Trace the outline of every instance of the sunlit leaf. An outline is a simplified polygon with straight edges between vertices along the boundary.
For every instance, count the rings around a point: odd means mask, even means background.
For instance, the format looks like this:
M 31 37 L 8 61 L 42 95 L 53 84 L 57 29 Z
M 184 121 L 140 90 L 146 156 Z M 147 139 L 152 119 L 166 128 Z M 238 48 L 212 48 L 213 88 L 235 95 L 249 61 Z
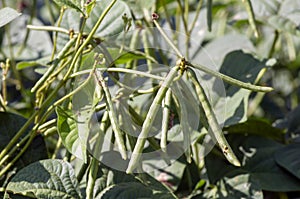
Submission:
M 43 160 L 38 162 L 33 163 L 20 171 L 14 176 L 10 182 L 7 187 L 7 191 L 27 196 L 34 197 L 42 199 L 43 198 L 62 198 L 67 199 L 72 198 L 77 199 L 82 198 L 78 187 L 78 183 L 72 166 L 68 163 L 61 160 Z
M 81 11 L 80 0 L 54 0 L 55 4 L 56 3 L 60 6 L 66 6 L 74 9 L 79 12 L 83 13 L 82 9 Z
M 85 145 L 80 139 L 78 134 L 77 119 L 71 110 L 65 109 L 61 107 L 57 107 L 56 109 L 57 117 L 58 115 L 57 122 L 58 132 L 61 138 L 64 145 L 69 152 L 75 155 L 75 156 L 84 160 L 86 160 L 86 149 Z
M 208 168 L 208 175 L 211 183 L 215 183 L 220 180 L 226 180 L 226 177 L 230 178 L 244 174 L 249 174 L 249 182 L 252 183 L 258 184 L 262 190 L 273 191 L 299 191 L 300 183 L 299 179 L 291 175 L 286 171 L 276 164 L 275 157 L 274 157 L 278 150 L 282 149 L 283 145 L 278 143 L 272 140 L 261 137 L 255 136 L 249 136 L 245 138 L 244 136 L 238 136 L 237 135 L 228 137 L 228 141 L 234 150 L 236 154 L 242 162 L 242 168 L 235 168 L 227 163 L 225 160 L 211 153 L 205 157 L 206 165 L 207 170 Z
M 9 7 L 5 7 L 0 10 L 0 27 L 4 26 L 5 25 L 10 22 L 22 14 L 18 12 L 17 11 Z

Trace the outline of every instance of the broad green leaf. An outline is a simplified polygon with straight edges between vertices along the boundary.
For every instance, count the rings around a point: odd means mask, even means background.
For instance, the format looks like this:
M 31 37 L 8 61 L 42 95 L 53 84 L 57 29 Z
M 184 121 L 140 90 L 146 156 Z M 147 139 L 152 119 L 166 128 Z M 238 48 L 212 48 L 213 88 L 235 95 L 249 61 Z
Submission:
M 66 6 L 74 9 L 79 12 L 83 13 L 82 9 L 81 11 L 80 0 L 54 0 L 55 4 L 56 3 L 60 6 Z
M 21 13 L 19 13 L 15 10 L 9 7 L 5 7 L 0 10 L 0 27 L 1 27 L 5 25 L 21 15 Z
M 256 79 L 258 74 L 265 66 L 265 61 L 260 61 L 255 58 L 251 55 L 245 53 L 241 51 L 234 51 L 228 54 L 227 54 L 220 69 L 220 72 L 231 77 L 235 78 L 244 82 L 250 83 L 254 83 Z M 251 91 L 234 86 L 224 82 L 226 93 L 226 102 L 225 121 L 225 125 L 229 125 L 245 121 L 247 117 L 248 103 L 248 99 Z M 217 115 L 223 113 L 217 112 Z
M 226 180 L 226 178 L 232 178 L 239 175 L 244 174 L 249 174 L 249 183 L 259 184 L 262 190 L 282 192 L 289 191 L 300 191 L 300 180 L 293 176 L 288 172 L 277 165 L 274 156 L 280 148 L 282 150 L 283 145 L 271 140 L 262 137 L 254 136 L 246 136 L 248 137 L 234 135 L 236 136 L 229 136 L 228 140 L 230 144 L 234 150 L 236 154 L 242 162 L 242 168 L 235 168 L 232 166 L 227 164 L 225 160 L 211 153 L 205 157 L 205 162 L 209 178 L 211 183 L 215 183 L 220 180 Z
M 254 50 L 253 45 L 249 39 L 243 35 L 235 34 L 228 34 L 223 37 L 213 40 L 202 49 L 201 47 L 193 54 L 191 54 L 192 62 L 199 64 L 214 70 L 219 71 L 240 80 L 253 83 L 258 73 L 263 68 L 264 63 L 256 59 L 252 56 L 243 52 L 242 50 L 253 52 Z M 245 121 L 247 112 L 248 96 L 249 98 L 250 91 L 229 85 L 225 83 L 220 79 L 197 70 L 196 73 L 198 79 L 202 84 L 214 111 L 220 124 L 222 123 L 226 125 L 234 124 L 240 122 Z
M 293 143 L 275 152 L 275 159 L 278 164 L 290 172 L 294 175 L 298 177 L 299 181 L 300 179 L 300 158 L 299 153 L 300 147 L 300 143 Z
M 30 67 L 37 66 L 37 65 L 42 66 L 47 66 L 49 62 L 50 58 L 49 56 L 45 57 L 35 60 L 31 61 L 22 61 L 18 63 L 17 64 L 17 69 L 20 70 Z
M 217 182 L 217 186 L 212 188 L 208 188 L 200 194 L 196 195 L 195 199 L 198 198 L 210 198 L 231 199 L 249 198 L 254 199 L 263 199 L 263 193 L 258 183 L 255 183 L 249 182 L 249 174 L 243 174 L 232 177 L 227 177 Z
M 123 32 L 124 24 L 122 17 L 125 13 L 128 18 L 131 18 L 131 13 L 129 8 L 126 3 L 120 0 L 118 1 L 117 1 L 109 12 L 105 17 L 95 34 L 95 36 L 100 37 L 108 37 L 113 36 L 119 34 Z M 91 13 L 89 18 L 86 23 L 86 27 L 85 31 L 90 32 L 98 20 L 99 17 L 110 3 L 112 1 L 108 0 L 104 0 L 100 1 L 97 1 L 95 6 Z M 108 42 L 112 42 L 114 41 L 110 41 Z
M 124 199 L 141 198 L 151 198 L 153 195 L 151 189 L 140 183 L 136 182 L 127 182 L 125 183 L 121 183 L 109 186 L 99 193 L 95 198 L 98 199 L 115 199 L 121 197 Z
M 279 141 L 283 141 L 284 132 L 283 131 L 279 129 L 274 127 L 265 121 L 257 119 L 250 119 L 245 122 L 227 127 L 224 128 L 224 130 L 231 134 L 236 134 L 253 135 L 257 135 L 273 139 Z
M 10 141 L 18 131 L 24 125 L 26 121 L 26 119 L 18 115 L 10 113 L 0 112 L 0 150 L 3 150 Z M 43 137 L 39 135 L 35 137 L 33 141 L 22 156 L 19 159 L 15 164 L 15 166 L 19 169 L 24 167 L 31 163 L 32 163 L 41 159 L 44 159 L 48 157 L 46 146 Z M 25 136 L 28 132 L 25 132 L 24 135 Z M 19 149 L 23 148 L 22 147 L 21 145 Z M 13 157 L 16 155 L 14 153 Z M 35 154 L 34 156 L 31 154 Z
M 123 171 L 116 170 L 108 168 L 102 164 L 101 169 L 99 169 L 98 174 L 99 178 L 97 178 L 96 183 L 97 186 L 94 187 L 94 198 L 118 198 L 118 196 L 124 198 L 156 198 L 160 199 L 167 198 L 176 198 L 170 191 L 168 188 L 151 176 L 145 173 L 135 176 L 131 174 L 127 174 Z M 142 191 L 144 193 L 138 193 Z
M 27 40 L 26 45 L 21 54 L 18 54 L 20 49 L 23 44 L 26 34 L 27 29 L 23 27 L 27 22 L 27 21 L 30 16 L 26 14 L 22 14 L 17 20 L 12 21 L 9 27 L 10 28 L 9 33 L 13 43 L 12 47 L 13 53 L 15 56 L 16 61 L 21 61 L 37 59 L 41 57 L 44 57 L 51 54 L 52 50 L 52 42 L 49 33 L 45 31 L 39 31 L 31 30 Z M 10 55 L 10 51 L 9 42 L 7 38 L 8 31 L 5 33 L 2 44 L 2 48 L 1 48 L 6 55 Z M 33 17 L 32 24 L 34 25 L 41 26 L 44 24 L 38 19 Z M 4 59 L 2 53 L 0 55 L 0 59 Z
M 127 52 L 123 50 L 124 51 L 120 53 L 120 49 L 113 48 L 109 48 L 108 50 L 115 64 L 125 64 L 130 61 L 142 59 L 145 59 L 145 56 L 138 54 L 134 52 Z
M 118 35 L 123 32 L 124 24 L 122 17 L 125 12 L 128 18 L 132 18 L 130 10 L 126 4 L 121 0 L 116 2 L 112 8 L 107 14 L 103 20 L 95 34 L 96 37 L 100 37 L 106 39 L 108 43 L 116 43 L 116 37 L 120 36 Z M 87 20 L 84 32 L 89 33 L 92 29 L 105 9 L 110 4 L 110 0 L 100 0 L 102 1 L 97 1 L 95 6 L 90 14 L 90 16 Z M 68 30 L 72 29 L 76 32 L 79 31 L 80 23 L 80 13 L 76 12 L 73 10 L 66 10 L 61 23 L 61 27 L 62 27 Z M 59 33 L 58 36 L 58 49 L 61 49 L 66 43 L 69 39 L 69 36 L 65 34 Z
M 7 191 L 26 196 L 38 198 L 43 199 L 43 198 L 58 199 L 62 198 L 67 199 L 71 198 L 76 199 L 82 198 L 78 187 L 78 183 L 72 167 L 70 164 L 61 160 L 43 160 L 31 164 L 20 171 L 12 178 L 7 187 Z
M 167 198 L 169 199 L 176 198 L 171 192 L 166 189 L 162 189 L 163 185 L 159 185 L 162 187 L 158 187 L 156 183 L 160 184 L 158 182 L 154 183 L 153 184 L 153 180 L 152 180 L 145 185 L 139 182 L 127 182 L 111 185 L 107 187 L 98 194 L 95 198 L 96 199 L 113 199 L 121 197 L 125 199 L 140 198 L 151 198 L 162 199 Z
M 58 132 L 61 138 L 64 145 L 68 151 L 77 157 L 81 159 L 86 160 L 86 147 L 79 137 L 77 124 L 78 124 L 77 118 L 73 113 L 71 110 L 63 109 L 62 107 L 58 107 L 56 108 L 57 118 L 57 124 Z

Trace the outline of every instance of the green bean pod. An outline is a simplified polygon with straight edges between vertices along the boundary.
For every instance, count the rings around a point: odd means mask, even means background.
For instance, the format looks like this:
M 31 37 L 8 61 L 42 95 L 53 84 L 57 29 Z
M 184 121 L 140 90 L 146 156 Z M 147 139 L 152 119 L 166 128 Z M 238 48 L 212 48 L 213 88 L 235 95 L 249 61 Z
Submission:
M 144 146 L 155 117 L 158 111 L 161 106 L 161 103 L 167 91 L 174 79 L 177 75 L 180 68 L 179 66 L 174 66 L 168 74 L 166 78 L 162 83 L 160 88 L 153 101 L 146 116 L 146 118 L 143 124 L 141 133 L 138 137 L 138 139 L 134 149 L 132 155 L 131 159 L 130 159 L 128 167 L 126 171 L 128 173 L 132 173 L 134 169 L 138 166 L 138 163 L 140 160 Z
M 219 125 L 216 117 L 214 112 L 213 111 L 208 99 L 203 88 L 199 82 L 198 81 L 195 72 L 189 68 L 188 73 L 188 74 L 191 79 L 193 84 L 194 84 L 197 94 L 199 100 L 202 106 L 209 125 L 209 131 L 212 135 L 217 141 L 223 153 L 228 161 L 232 164 L 236 166 L 241 166 L 240 162 L 239 161 L 232 150 L 225 137 Z

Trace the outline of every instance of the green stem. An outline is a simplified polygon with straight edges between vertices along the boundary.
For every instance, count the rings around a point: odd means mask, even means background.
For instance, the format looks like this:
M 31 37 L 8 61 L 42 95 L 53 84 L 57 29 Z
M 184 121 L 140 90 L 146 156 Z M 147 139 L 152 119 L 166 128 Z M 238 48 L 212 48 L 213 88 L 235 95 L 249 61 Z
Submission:
M 51 57 L 51 59 L 52 61 L 55 55 L 57 46 L 57 42 L 58 32 L 55 31 L 54 35 L 53 36 L 53 47 Z M 57 24 L 57 28 L 61 29 L 59 27 L 61 23 L 65 10 L 65 9 L 64 5 L 62 8 L 61 6 L 60 12 L 59 19 L 58 17 Z M 69 34 L 69 30 L 68 33 L 66 34 Z
M 164 81 L 162 82 L 161 86 L 156 95 L 150 107 L 145 119 L 144 123 L 143 123 L 141 132 L 138 138 L 137 142 L 133 151 L 131 159 L 130 159 L 128 167 L 126 171 L 128 173 L 132 173 L 135 168 L 137 167 L 141 157 L 144 146 L 155 117 L 159 109 L 161 103 L 164 97 L 166 92 L 177 75 L 180 68 L 179 66 L 174 66 L 168 74 Z
M 258 31 L 255 21 L 255 16 L 252 5 L 250 0 L 243 0 L 244 4 L 245 2 L 246 10 L 249 16 L 248 20 L 252 29 L 253 29 L 255 37 L 258 38 L 259 34 L 258 35 Z
M 276 30 L 275 29 L 273 41 L 270 49 L 268 54 L 268 58 L 271 58 L 272 57 L 274 52 L 275 52 L 275 47 L 279 37 L 279 32 Z
M 189 30 L 189 35 L 190 35 L 194 28 L 199 16 L 200 12 L 203 2 L 203 0 L 200 0 L 196 9 L 196 14 L 191 24 L 191 26 Z
M 129 49 L 130 50 L 135 50 L 137 48 L 139 35 L 140 31 L 140 29 L 135 29 L 131 38 Z M 126 63 L 126 67 L 124 67 L 129 69 L 131 68 L 135 68 L 131 66 L 133 65 L 131 64 L 135 61 L 130 60 L 130 61 Z
M 17 54 L 19 57 L 26 46 L 29 36 L 30 32 L 30 29 L 26 29 L 26 32 L 25 37 L 22 44 L 17 53 Z M 30 18 L 29 19 L 28 24 L 32 24 L 32 22 L 36 14 L 37 4 L 37 0 L 33 0 L 33 4 L 31 10 Z
M 82 167 L 81 167 L 79 172 L 77 176 L 77 181 L 80 183 L 82 179 L 84 176 L 84 175 L 86 172 L 88 168 L 88 164 L 83 163 Z
M 205 113 L 209 126 L 209 131 L 212 135 L 217 141 L 223 153 L 229 162 L 236 166 L 241 166 L 240 162 L 239 162 L 227 141 L 218 123 L 217 119 L 213 110 L 206 95 L 204 90 L 201 85 L 198 81 L 195 72 L 189 68 L 188 73 L 188 74 L 192 81 L 195 87 L 197 94 L 197 95 Z
M 176 53 L 179 58 L 183 58 L 183 56 L 176 46 L 174 44 L 167 35 L 156 20 L 153 20 L 154 23 L 157 28 L 162 35 L 170 46 L 171 46 Z
M 170 18 L 170 16 L 166 5 L 166 1 L 165 3 L 166 0 L 161 0 L 162 5 L 163 9 L 164 12 L 166 16 L 166 20 L 169 26 L 170 30 L 174 29 L 172 28 L 172 24 Z
M 42 84 L 47 84 L 47 81 L 46 81 L 53 72 L 54 72 L 60 61 L 70 49 L 72 47 L 76 40 L 76 38 L 72 38 L 72 39 L 68 41 L 68 42 L 57 56 L 55 60 L 53 65 L 49 67 L 45 74 L 41 77 L 31 90 L 31 92 L 35 92 L 42 87 Z
M 3 169 L 1 169 L 0 173 L 0 177 L 4 175 L 16 161 L 20 158 L 30 145 L 32 141 L 36 135 L 35 133 L 31 133 L 31 135 L 29 139 L 25 145 L 19 153 L 18 151 L 18 153 L 13 160 L 6 165 Z
M 212 28 L 212 4 L 213 4 L 212 0 L 207 0 L 207 21 L 208 31 L 211 32 Z
M 60 135 L 58 139 L 53 153 L 51 159 L 56 159 L 57 154 L 60 148 L 61 148 L 62 142 L 62 137 L 61 139 Z
M 260 92 L 269 92 L 273 90 L 273 88 L 269 87 L 258 86 L 248 83 L 243 82 L 228 76 L 218 72 L 210 69 L 204 66 L 190 63 L 188 62 L 186 62 L 187 65 L 193 68 L 195 68 L 205 72 L 215 77 L 216 77 L 220 78 L 226 82 L 239 87 L 253 91 Z
M 150 48 L 148 37 L 147 33 L 148 33 L 147 29 L 144 29 L 142 33 L 142 39 L 144 47 L 145 54 L 150 57 L 151 57 Z M 146 63 L 147 61 L 148 71 L 152 71 L 153 67 L 152 62 L 148 59 L 147 58 Z
M 177 0 L 177 2 L 179 6 L 178 6 L 180 13 L 181 18 L 183 22 L 184 28 L 186 35 L 188 32 L 188 28 L 187 21 L 185 19 L 184 15 L 184 11 L 181 3 L 180 0 Z
M 63 102 L 63 101 L 67 99 L 75 94 L 87 85 L 91 78 L 92 78 L 95 71 L 96 65 L 97 65 L 97 61 L 95 61 L 92 69 L 90 72 L 90 73 L 86 80 L 75 89 L 71 92 L 70 92 L 66 95 L 58 100 L 52 105 L 55 106 L 56 106 Z
M 83 43 L 79 48 L 74 57 L 71 64 L 70 65 L 69 69 L 63 79 L 64 80 L 68 79 L 70 74 L 71 74 L 78 58 L 83 50 L 89 43 L 92 39 L 94 35 L 99 27 L 101 23 L 107 14 L 116 2 L 118 0 L 112 0 L 110 4 L 107 7 L 102 13 L 98 20 L 84 42 Z

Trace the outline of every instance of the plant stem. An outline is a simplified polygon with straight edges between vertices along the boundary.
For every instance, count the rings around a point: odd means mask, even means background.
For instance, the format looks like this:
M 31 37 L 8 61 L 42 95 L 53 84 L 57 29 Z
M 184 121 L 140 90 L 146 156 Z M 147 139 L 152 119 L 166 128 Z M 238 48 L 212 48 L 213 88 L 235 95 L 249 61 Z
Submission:
M 144 146 L 155 117 L 158 111 L 166 92 L 177 75 L 180 68 L 179 66 L 174 66 L 168 74 L 164 81 L 162 82 L 161 86 L 156 95 L 150 107 L 145 119 L 144 123 L 143 123 L 141 132 L 139 136 L 131 157 L 126 173 L 132 173 L 134 169 L 138 166 L 138 163 L 140 160 Z
M 53 72 L 54 72 L 60 61 L 70 49 L 72 47 L 76 40 L 76 38 L 72 38 L 72 39 L 68 41 L 68 42 L 60 52 L 57 56 L 55 60 L 54 59 L 54 64 L 48 68 L 47 72 L 41 77 L 31 90 L 31 92 L 35 92 L 36 91 L 42 87 L 43 87 L 42 84 L 47 84 L 47 81 L 46 81 Z
M 243 0 L 244 4 L 245 2 L 246 10 L 249 16 L 248 20 L 252 29 L 253 29 L 255 37 L 258 38 L 259 36 L 257 27 L 255 21 L 255 16 L 252 5 L 250 0 Z
M 200 0 L 196 9 L 196 14 L 191 24 L 191 26 L 189 30 L 189 36 L 191 34 L 194 28 L 199 16 L 202 5 L 203 4 L 203 0 Z
M 207 21 L 208 31 L 211 32 L 212 26 L 212 0 L 207 0 Z
M 86 80 L 75 89 L 71 92 L 70 92 L 66 95 L 58 100 L 53 104 L 53 106 L 57 106 L 58 105 L 68 98 L 74 95 L 75 94 L 87 85 L 87 84 L 93 76 L 93 74 L 94 74 L 97 63 L 97 61 L 95 61 L 92 69 L 90 72 L 90 73 Z
M 19 153 L 18 151 L 18 153 L 13 160 L 6 165 L 3 169 L 1 169 L 0 173 L 0 177 L 4 175 L 10 168 L 23 154 L 27 149 L 36 135 L 36 133 L 31 133 L 31 135 L 29 139 L 25 145 Z
M 74 57 L 70 65 L 69 69 L 63 79 L 64 80 L 68 79 L 70 74 L 71 74 L 78 58 L 83 50 L 88 44 L 93 37 L 100 25 L 103 20 L 107 14 L 116 2 L 118 0 L 112 0 L 110 4 L 107 7 L 102 13 L 98 20 L 84 42 L 83 43 L 79 48 Z
M 174 44 L 166 34 L 159 24 L 156 20 L 153 20 L 154 23 L 159 31 L 165 39 L 167 42 L 176 53 L 179 58 L 183 58 L 183 56 L 176 46 Z
M 58 32 L 55 31 L 54 35 L 53 36 L 53 47 L 51 57 L 51 59 L 52 61 L 55 55 L 57 46 L 57 42 Z M 67 9 L 63 6 L 62 8 L 61 6 L 60 13 L 59 17 L 57 21 L 57 26 L 58 27 L 55 27 L 60 29 L 61 22 L 65 11 Z M 69 34 L 69 32 L 67 29 L 68 33 L 66 34 Z
M 31 11 L 30 17 L 28 21 L 28 24 L 32 24 L 34 18 L 36 14 L 37 4 L 37 0 L 33 0 Z M 17 54 L 19 57 L 26 46 L 29 36 L 30 32 L 30 29 L 26 29 L 26 32 L 25 37 L 22 44 L 17 53 Z

